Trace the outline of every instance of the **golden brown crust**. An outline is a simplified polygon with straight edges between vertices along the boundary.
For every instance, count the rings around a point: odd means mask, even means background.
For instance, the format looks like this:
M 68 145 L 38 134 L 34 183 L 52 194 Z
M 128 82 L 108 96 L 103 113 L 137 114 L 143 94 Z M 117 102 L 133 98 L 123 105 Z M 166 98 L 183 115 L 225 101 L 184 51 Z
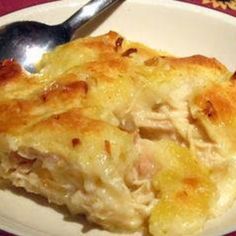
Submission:
M 5 61 L 0 62 L 0 86 L 3 85 L 4 85 L 9 82 L 16 79 L 20 76 L 22 72 L 22 68 L 21 67 L 16 61 L 12 60 L 3 60 Z
M 120 36 L 116 32 L 110 31 L 109 33 L 95 38 L 89 38 L 89 40 L 85 40 L 82 44 L 91 49 L 94 49 L 100 52 L 101 53 L 105 53 L 109 52 L 116 51 L 117 44 L 117 40 L 118 40 Z
M 169 57 L 165 57 L 165 59 L 169 62 L 171 66 L 175 67 L 184 66 L 192 66 L 190 67 L 199 66 L 206 67 L 224 72 L 227 71 L 227 68 L 216 59 L 214 58 L 210 58 L 200 55 L 195 55 L 193 56 L 181 58 Z
M 208 89 L 207 89 L 200 94 L 196 99 L 196 103 L 202 110 L 204 114 L 208 117 L 210 121 L 219 123 L 222 122 L 230 122 L 233 117 L 235 116 L 236 112 L 236 86 L 229 83 L 228 84 L 222 85 L 214 85 Z
M 22 127 L 27 125 L 30 121 L 34 119 L 33 116 L 31 118 L 29 114 L 31 110 L 33 104 L 29 101 L 17 100 L 13 100 L 3 103 L 0 104 L 0 111 L 1 115 L 0 120 L 0 132 L 3 133 L 12 132 L 17 131 L 19 127 Z
M 142 85 L 143 81 L 139 85 L 138 78 L 141 69 L 145 73 L 145 66 L 158 65 L 160 60 L 169 66 L 188 74 L 189 68 L 199 66 L 205 70 L 210 69 L 217 71 L 223 75 L 228 73 L 225 67 L 215 59 L 211 59 L 200 55 L 184 58 L 178 58 L 167 56 L 162 56 L 155 51 L 146 47 L 141 44 L 129 42 L 115 32 L 111 32 L 105 35 L 93 38 L 87 38 L 71 43 L 70 47 L 75 48 L 88 48 L 97 52 L 96 60 L 85 61 L 81 66 L 54 78 L 46 73 L 44 77 L 33 76 L 25 73 L 15 61 L 5 61 L 0 64 L 0 86 L 2 86 L 2 94 L 0 91 L 0 97 L 3 99 L 0 105 L 1 115 L 0 124 L 1 132 L 6 132 L 22 127 L 27 124 L 29 120 L 32 121 L 45 113 L 49 112 L 49 114 L 57 113 L 57 109 L 65 111 L 74 107 L 79 107 L 88 102 L 92 105 L 101 104 L 94 96 L 105 95 L 100 98 L 107 100 L 105 96 L 111 96 L 115 98 L 124 95 L 126 100 L 128 95 L 130 100 L 133 92 L 138 90 Z M 230 114 L 234 109 L 233 101 L 235 101 L 234 86 L 227 88 L 222 88 L 216 86 L 205 93 L 196 101 L 205 113 L 209 108 L 209 104 L 214 107 L 218 115 L 227 118 L 226 114 Z M 124 89 L 123 84 L 114 77 L 122 76 L 131 81 L 124 86 L 129 86 L 129 92 Z M 106 90 L 93 94 L 95 92 L 90 93 L 90 86 L 94 92 L 97 86 L 101 86 Z M 130 55 L 137 54 L 143 61 L 142 67 L 136 63 L 135 56 Z M 113 86 L 117 86 L 118 95 L 115 95 Z M 69 44 L 60 50 L 68 50 Z M 42 63 L 48 65 L 54 61 L 50 61 Z M 14 98 L 14 93 L 20 93 Z M 221 94 L 226 94 L 226 96 L 221 96 Z M 215 120 L 212 115 L 211 119 Z
M 86 81 L 75 80 L 75 81 L 67 83 L 62 84 L 60 83 L 56 83 L 52 84 L 49 88 L 40 95 L 39 95 L 43 102 L 47 102 L 52 100 L 52 101 L 56 99 L 65 100 L 73 99 L 73 97 L 85 97 L 88 92 L 88 85 Z

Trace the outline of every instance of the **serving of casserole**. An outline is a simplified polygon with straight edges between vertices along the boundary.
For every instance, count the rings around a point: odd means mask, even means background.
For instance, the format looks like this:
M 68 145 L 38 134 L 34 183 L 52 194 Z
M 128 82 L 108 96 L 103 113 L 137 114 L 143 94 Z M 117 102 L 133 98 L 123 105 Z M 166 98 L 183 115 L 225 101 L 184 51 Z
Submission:
M 235 74 L 229 72 L 218 60 L 198 55 L 181 58 L 174 57 L 162 52 L 155 51 L 139 43 L 130 42 L 114 31 L 101 36 L 82 38 L 56 48 L 53 52 L 46 54 L 38 66 L 38 74 L 30 74 L 25 71 L 13 60 L 1 61 L 0 69 L 0 176 L 14 185 L 46 197 L 50 202 L 66 206 L 73 215 L 84 214 L 88 220 L 97 224 L 110 231 L 126 232 L 147 231 L 154 235 L 195 235 L 201 231 L 206 221 L 221 214 L 232 205 L 236 196 L 235 127 L 236 108 L 235 101 L 236 91 Z

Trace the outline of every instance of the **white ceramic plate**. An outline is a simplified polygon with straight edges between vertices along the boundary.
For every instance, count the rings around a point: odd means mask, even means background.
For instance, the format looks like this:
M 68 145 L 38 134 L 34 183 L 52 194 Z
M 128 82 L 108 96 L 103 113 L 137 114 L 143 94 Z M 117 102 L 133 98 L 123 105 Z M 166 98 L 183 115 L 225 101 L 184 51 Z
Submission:
M 232 70 L 236 69 L 236 18 L 217 12 L 192 5 L 171 0 L 127 0 L 104 19 L 104 17 L 96 21 L 96 25 L 92 24 L 80 34 L 100 34 L 112 30 L 119 32 L 129 39 L 142 42 L 154 48 L 164 50 L 176 55 L 183 56 L 194 54 L 203 54 L 212 57 L 216 57 Z M 87 225 L 80 219 L 74 219 L 69 217 L 65 210 L 49 206 L 44 200 L 21 190 L 11 189 L 0 189 L 0 228 L 10 232 L 25 236 L 29 235 L 40 236 L 50 235 L 61 236 L 67 235 L 72 236 L 84 235 L 89 236 L 102 236 L 115 235 L 104 231 L 99 230 Z M 0 18 L 1 25 L 14 21 L 21 20 L 35 20 L 45 22 L 51 24 L 55 24 L 64 20 L 88 0 L 64 0 L 26 9 Z M 208 223 L 203 235 L 206 236 L 218 236 L 236 229 L 236 205 L 222 217 Z

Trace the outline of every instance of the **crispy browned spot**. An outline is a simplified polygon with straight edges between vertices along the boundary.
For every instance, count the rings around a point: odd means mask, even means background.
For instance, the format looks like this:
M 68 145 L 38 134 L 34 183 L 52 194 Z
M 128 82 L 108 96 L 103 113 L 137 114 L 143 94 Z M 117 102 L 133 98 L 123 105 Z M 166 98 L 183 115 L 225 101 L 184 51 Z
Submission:
M 83 81 L 77 81 L 73 82 L 65 86 L 64 87 L 65 90 L 72 90 L 77 89 L 84 93 L 85 94 L 87 94 L 88 90 L 88 86 L 87 82 Z
M 217 115 L 217 113 L 213 106 L 213 103 L 212 105 L 211 101 L 208 100 L 208 102 L 207 100 L 205 106 L 203 110 L 204 114 L 205 114 L 210 118 L 215 118 Z
M 70 141 L 72 142 L 72 146 L 75 147 L 81 144 L 81 140 L 78 138 L 74 138 Z
M 20 66 L 16 61 L 12 60 L 5 60 L 1 62 L 0 63 L 0 85 L 3 84 L 7 83 L 8 81 L 13 79 L 18 75 L 20 74 L 22 70 Z
M 54 115 L 53 114 L 53 118 L 57 120 L 61 119 L 60 118 L 60 115 L 58 114 Z
M 125 52 L 122 53 L 122 57 L 129 57 L 131 54 L 136 53 L 137 53 L 138 49 L 137 51 L 137 48 L 131 48 L 127 49 Z
M 236 70 L 231 77 L 230 80 L 232 81 L 236 81 Z
M 158 57 L 154 57 L 149 59 L 145 61 L 144 60 L 144 64 L 147 66 L 154 66 L 158 65 L 159 59 Z
M 104 141 L 105 146 L 105 150 L 109 156 L 110 154 L 111 156 L 111 145 L 109 141 L 107 140 Z
M 225 83 L 221 85 L 214 85 L 207 89 L 202 92 L 201 95 L 196 97 L 196 103 L 201 109 L 208 118 L 210 118 L 212 122 L 222 122 L 226 123 L 231 122 L 233 118 L 234 119 L 236 112 L 236 83 Z
M 78 92 L 83 95 L 86 95 L 88 91 L 88 86 L 87 82 L 83 81 L 74 81 L 67 84 L 60 84 L 56 83 L 51 86 L 48 90 L 43 93 L 40 97 L 44 102 L 48 101 L 51 97 L 62 97 L 66 96 L 67 97 L 74 94 Z
M 115 51 L 118 51 L 119 49 L 119 47 L 120 49 L 124 40 L 122 37 L 118 37 L 115 43 Z
M 199 180 L 197 178 L 193 178 L 189 177 L 190 178 L 185 178 L 183 179 L 183 183 L 187 185 L 188 186 L 192 187 L 193 188 L 197 188 L 199 185 Z

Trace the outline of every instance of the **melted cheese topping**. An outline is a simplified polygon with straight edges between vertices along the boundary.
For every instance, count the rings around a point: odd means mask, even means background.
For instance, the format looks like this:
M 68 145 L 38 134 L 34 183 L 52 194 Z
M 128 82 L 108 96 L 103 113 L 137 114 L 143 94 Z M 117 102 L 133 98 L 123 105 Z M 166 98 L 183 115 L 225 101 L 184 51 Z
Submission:
M 91 221 L 113 231 L 136 231 L 147 227 L 152 235 L 191 235 L 199 233 L 207 220 L 224 212 L 233 202 L 236 196 L 235 129 L 235 77 L 217 60 L 198 55 L 186 58 L 176 58 L 150 49 L 141 44 L 129 42 L 113 31 L 103 36 L 79 39 L 59 47 L 44 56 L 38 67 L 38 74 L 28 74 L 16 62 L 7 60 L 0 63 L 0 176 L 11 181 L 13 185 L 22 187 L 29 191 L 45 196 L 49 201 L 62 205 L 66 205 L 73 214 L 84 214 Z

